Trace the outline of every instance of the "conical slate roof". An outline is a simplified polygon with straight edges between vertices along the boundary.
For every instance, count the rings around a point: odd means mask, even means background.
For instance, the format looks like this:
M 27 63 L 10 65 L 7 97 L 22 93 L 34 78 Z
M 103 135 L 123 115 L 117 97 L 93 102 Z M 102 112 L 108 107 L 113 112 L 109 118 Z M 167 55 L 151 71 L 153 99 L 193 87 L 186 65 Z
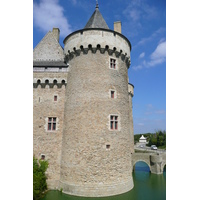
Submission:
M 101 13 L 100 13 L 98 4 L 96 4 L 96 8 L 94 12 L 84 28 L 84 29 L 89 28 L 98 28 L 109 29 L 109 28 L 104 19 Z

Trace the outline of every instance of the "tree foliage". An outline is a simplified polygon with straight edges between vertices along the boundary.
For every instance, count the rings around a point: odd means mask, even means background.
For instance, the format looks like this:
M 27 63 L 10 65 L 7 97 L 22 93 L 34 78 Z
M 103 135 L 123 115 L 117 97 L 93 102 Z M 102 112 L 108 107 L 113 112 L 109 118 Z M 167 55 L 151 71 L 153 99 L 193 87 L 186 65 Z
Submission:
M 33 158 L 33 200 L 39 200 L 43 195 L 45 190 L 46 192 L 47 188 L 46 178 L 47 180 L 47 178 L 45 173 L 48 167 L 48 161 L 40 160 L 38 161 L 34 156 Z
M 152 137 L 149 138 L 149 142 L 147 146 L 156 145 L 157 147 L 161 147 L 166 148 L 166 131 L 164 131 L 158 130 L 160 131 L 156 131 L 156 133 L 150 136 Z

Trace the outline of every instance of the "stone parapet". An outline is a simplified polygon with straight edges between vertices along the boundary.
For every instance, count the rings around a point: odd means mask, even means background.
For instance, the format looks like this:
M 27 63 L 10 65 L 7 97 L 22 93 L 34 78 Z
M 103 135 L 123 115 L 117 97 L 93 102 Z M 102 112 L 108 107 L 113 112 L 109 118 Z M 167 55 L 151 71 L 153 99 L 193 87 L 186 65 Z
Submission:
M 82 29 L 84 30 L 77 31 L 65 38 L 64 43 L 64 54 L 68 56 L 74 54 L 80 54 L 80 50 L 86 53 L 90 50 L 95 54 L 96 50 L 100 50 L 101 53 L 103 53 L 107 50 L 109 54 L 113 54 L 114 53 L 117 57 L 121 56 L 123 60 L 124 59 L 127 59 L 130 66 L 130 52 L 131 48 L 130 43 L 124 36 L 116 32 L 109 30 L 99 29 L 101 30 L 91 29 Z

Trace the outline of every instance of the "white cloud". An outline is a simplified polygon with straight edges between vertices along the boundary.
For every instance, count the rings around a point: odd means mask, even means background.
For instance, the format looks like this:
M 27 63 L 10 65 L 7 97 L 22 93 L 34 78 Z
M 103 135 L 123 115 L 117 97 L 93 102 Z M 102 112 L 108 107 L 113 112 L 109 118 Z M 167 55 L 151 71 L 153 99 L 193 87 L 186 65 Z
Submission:
M 164 110 L 157 110 L 156 109 L 155 114 L 165 114 L 167 112 Z
M 141 12 L 139 10 L 135 9 L 131 9 L 129 12 L 129 16 L 131 17 L 133 21 L 136 21 L 140 19 L 140 16 Z
M 143 38 L 134 46 L 134 48 L 138 46 L 146 44 L 147 42 L 151 42 L 155 37 L 156 39 L 159 35 L 163 34 L 163 31 L 164 33 L 166 29 L 163 27 L 161 27 L 154 32 L 149 37 Z M 165 40 L 165 38 L 163 38 L 159 41 L 161 42 Z
M 143 69 L 144 67 L 141 65 L 137 65 L 139 66 L 133 66 L 132 69 L 136 71 L 139 70 Z
M 154 60 L 160 58 L 165 58 L 166 56 L 166 42 L 163 42 L 159 44 L 156 49 L 151 55 L 151 59 Z
M 155 18 L 157 15 L 157 9 L 154 7 L 149 5 L 143 1 L 139 0 L 132 0 L 129 4 L 127 8 L 125 9 L 123 13 L 130 18 L 131 18 L 131 20 L 135 22 L 140 20 L 141 18 L 146 19 Z
M 149 103 L 149 104 L 146 105 L 147 109 L 152 109 L 153 107 L 153 105 Z
M 138 123 L 138 126 L 144 126 L 144 123 Z
M 152 111 L 148 111 L 143 114 L 147 115 L 152 115 L 154 113 Z
M 55 27 L 60 29 L 60 35 L 64 37 L 68 35 L 68 34 L 72 32 L 70 24 L 69 25 L 67 18 L 63 15 L 64 11 L 63 7 L 59 5 L 59 0 L 40 0 L 40 2 L 39 3 L 33 2 L 33 16 L 34 26 L 37 27 L 44 32 L 47 32 L 51 30 Z
M 166 60 L 166 41 L 159 43 L 155 50 L 154 51 L 150 56 L 150 60 L 146 61 L 147 60 L 143 60 L 141 64 L 137 66 L 133 66 L 132 69 L 136 71 L 145 68 L 155 67 L 157 65 L 164 63 Z
M 147 65 L 150 67 L 153 67 L 154 66 L 162 63 L 165 62 L 166 58 L 166 41 L 161 43 L 160 43 L 155 50 L 151 55 L 150 57 L 151 59 Z
M 142 52 L 139 56 L 139 58 L 143 58 L 145 56 L 145 52 Z
M 77 4 L 77 0 L 72 0 L 72 2 L 75 6 Z

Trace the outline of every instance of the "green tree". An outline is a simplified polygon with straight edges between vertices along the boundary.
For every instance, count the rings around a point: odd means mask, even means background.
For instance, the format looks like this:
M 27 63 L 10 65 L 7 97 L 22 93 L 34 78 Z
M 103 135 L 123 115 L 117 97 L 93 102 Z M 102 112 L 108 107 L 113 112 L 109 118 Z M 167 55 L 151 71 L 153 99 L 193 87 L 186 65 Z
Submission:
M 149 136 L 149 142 L 147 146 L 156 145 L 157 145 L 157 137 L 156 139 L 155 134 L 153 134 Z
M 46 178 L 47 180 L 47 178 L 45 173 L 48 167 L 48 161 L 40 160 L 38 161 L 34 156 L 33 158 L 33 200 L 39 200 L 43 195 L 45 190 L 46 192 L 47 188 Z
M 163 146 L 164 144 L 164 137 L 163 136 L 159 136 L 158 134 L 157 139 L 157 146 L 160 147 L 158 146 Z
M 159 147 L 165 147 L 166 149 L 166 131 L 164 130 L 165 131 L 158 130 L 160 131 L 156 131 L 157 144 L 155 144 Z

